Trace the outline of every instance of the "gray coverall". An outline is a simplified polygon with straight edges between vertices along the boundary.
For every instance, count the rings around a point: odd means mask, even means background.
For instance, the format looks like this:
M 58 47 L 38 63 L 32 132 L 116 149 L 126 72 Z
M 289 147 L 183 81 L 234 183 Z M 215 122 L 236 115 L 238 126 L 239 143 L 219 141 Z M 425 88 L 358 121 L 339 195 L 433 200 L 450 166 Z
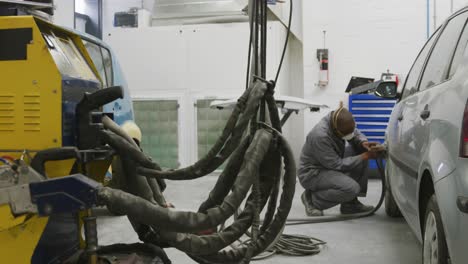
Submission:
M 304 188 L 312 192 L 312 200 L 313 204 L 317 209 L 324 210 L 345 202 L 351 201 L 358 196 L 365 196 L 367 191 L 367 177 L 365 173 L 369 162 L 363 160 L 359 155 L 366 151 L 361 145 L 368 139 L 357 129 L 355 129 L 355 136 L 351 141 L 347 142 L 338 137 L 333 131 L 331 121 L 332 112 L 323 118 L 311 131 L 308 135 L 302 150 L 298 172 L 298 177 L 301 184 Z

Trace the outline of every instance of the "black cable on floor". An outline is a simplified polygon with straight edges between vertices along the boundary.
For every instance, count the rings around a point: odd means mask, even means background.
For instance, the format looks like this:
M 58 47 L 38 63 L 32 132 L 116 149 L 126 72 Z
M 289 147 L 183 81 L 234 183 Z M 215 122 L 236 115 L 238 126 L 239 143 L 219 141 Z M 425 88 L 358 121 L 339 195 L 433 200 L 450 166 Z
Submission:
M 327 243 L 317 238 L 301 235 L 294 235 L 282 234 L 280 238 L 272 248 L 258 255 L 251 260 L 262 260 L 271 257 L 276 254 L 279 254 L 289 256 L 307 256 L 319 254 L 321 252 L 322 246 Z

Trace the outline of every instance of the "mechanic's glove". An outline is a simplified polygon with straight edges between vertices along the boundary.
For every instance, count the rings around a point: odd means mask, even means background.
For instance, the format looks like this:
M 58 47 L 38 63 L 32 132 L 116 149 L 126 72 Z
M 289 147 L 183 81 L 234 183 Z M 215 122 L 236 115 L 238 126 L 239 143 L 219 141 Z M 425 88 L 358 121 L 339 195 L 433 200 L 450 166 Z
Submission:
M 366 152 L 362 154 L 361 153 L 361 158 L 366 161 L 368 160 L 377 159 L 379 157 L 379 153 L 377 152 L 367 151 L 369 152 Z
M 372 148 L 379 145 L 379 143 L 377 142 L 372 142 L 364 141 L 362 144 L 362 146 L 365 150 L 370 151 L 371 149 Z
M 376 144 L 378 145 L 371 146 L 369 151 L 372 152 L 381 153 L 386 151 L 386 147 L 384 145 Z

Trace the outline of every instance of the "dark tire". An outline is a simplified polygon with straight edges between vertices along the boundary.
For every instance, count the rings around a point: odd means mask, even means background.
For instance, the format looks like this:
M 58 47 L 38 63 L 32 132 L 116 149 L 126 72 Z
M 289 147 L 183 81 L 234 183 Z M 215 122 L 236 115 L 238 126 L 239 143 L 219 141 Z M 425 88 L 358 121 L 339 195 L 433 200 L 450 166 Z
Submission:
M 423 252 L 422 263 L 424 264 L 428 263 L 433 264 L 446 264 L 450 263 L 448 250 L 440 212 L 436 199 L 435 195 L 432 195 L 427 204 L 424 220 L 422 223 L 423 237 Z
M 402 216 L 401 212 L 396 203 L 392 193 L 388 179 L 387 177 L 386 183 L 385 198 L 385 211 L 387 215 L 387 216 L 394 217 L 400 217 Z M 388 177 L 388 173 L 387 176 Z

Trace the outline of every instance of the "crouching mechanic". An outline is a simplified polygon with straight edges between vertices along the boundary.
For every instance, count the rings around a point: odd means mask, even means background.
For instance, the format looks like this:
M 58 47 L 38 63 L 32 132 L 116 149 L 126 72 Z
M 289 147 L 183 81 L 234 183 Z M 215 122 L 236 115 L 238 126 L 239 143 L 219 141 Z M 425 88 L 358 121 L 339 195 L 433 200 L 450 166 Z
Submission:
M 370 150 L 378 143 L 370 143 L 364 135 L 356 128 L 355 121 L 351 113 L 341 105 L 339 109 L 328 114 L 314 127 L 308 135 L 302 150 L 298 172 L 298 178 L 305 191 L 301 197 L 308 216 L 323 216 L 323 210 L 342 204 L 340 210 L 342 214 L 351 214 L 371 211 L 373 207 L 362 204 L 356 197 L 366 197 L 368 179 L 365 174 L 368 164 L 368 160 L 377 158 L 378 153 Z

